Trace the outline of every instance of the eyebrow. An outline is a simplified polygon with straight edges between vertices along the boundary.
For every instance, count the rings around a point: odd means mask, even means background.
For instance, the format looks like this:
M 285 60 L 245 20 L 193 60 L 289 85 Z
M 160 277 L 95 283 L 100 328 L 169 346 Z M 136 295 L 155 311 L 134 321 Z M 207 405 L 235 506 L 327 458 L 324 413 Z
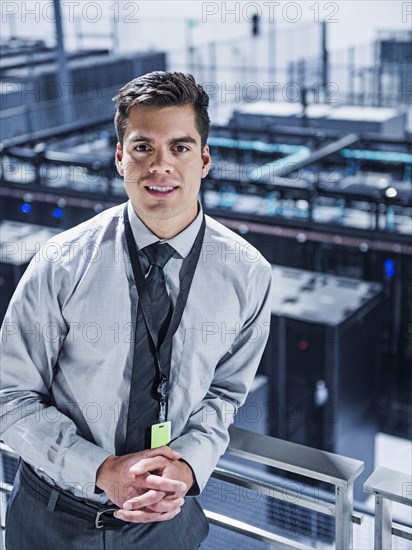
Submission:
M 169 144 L 174 145 L 172 144 L 181 143 L 188 143 L 197 144 L 197 140 L 191 136 L 189 135 L 179 137 L 169 140 Z M 127 139 L 128 144 L 129 143 L 133 143 L 143 141 L 149 143 L 153 143 L 155 140 L 146 136 L 140 135 L 135 135 Z

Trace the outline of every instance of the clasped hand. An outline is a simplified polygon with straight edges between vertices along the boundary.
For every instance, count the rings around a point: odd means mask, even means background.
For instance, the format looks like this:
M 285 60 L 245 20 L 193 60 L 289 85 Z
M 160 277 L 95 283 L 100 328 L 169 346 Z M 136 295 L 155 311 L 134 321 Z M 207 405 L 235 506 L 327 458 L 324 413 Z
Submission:
M 95 484 L 104 491 L 112 502 L 122 509 L 113 515 L 125 521 L 141 523 L 165 521 L 173 518 L 179 513 L 184 502 L 184 496 L 193 483 L 193 476 L 192 471 L 188 464 L 180 460 L 181 455 L 165 445 L 156 449 L 142 451 L 118 457 L 110 456 L 104 461 L 98 470 Z

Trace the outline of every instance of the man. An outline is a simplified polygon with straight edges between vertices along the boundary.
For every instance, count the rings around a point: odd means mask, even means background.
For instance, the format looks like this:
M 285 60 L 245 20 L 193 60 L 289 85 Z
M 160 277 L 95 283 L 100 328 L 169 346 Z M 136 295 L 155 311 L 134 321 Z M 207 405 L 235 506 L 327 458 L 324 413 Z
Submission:
M 249 243 L 203 213 L 198 197 L 201 179 L 207 175 L 211 161 L 207 141 L 209 125 L 208 96 L 189 74 L 153 72 L 130 81 L 116 96 L 117 109 L 115 122 L 118 139 L 115 161 L 129 198 L 128 203 L 108 210 L 58 236 L 36 255 L 23 277 L 10 304 L 2 330 L 3 354 L 1 372 L 2 440 L 23 457 L 7 513 L 6 539 L 8 550 L 43 549 L 197 548 L 207 535 L 207 520 L 193 496 L 200 493 L 228 443 L 228 428 L 238 407 L 245 401 L 267 339 L 270 314 L 269 296 L 271 267 Z M 150 257 L 149 249 L 170 255 L 162 265 Z M 144 438 L 149 429 L 152 442 Z

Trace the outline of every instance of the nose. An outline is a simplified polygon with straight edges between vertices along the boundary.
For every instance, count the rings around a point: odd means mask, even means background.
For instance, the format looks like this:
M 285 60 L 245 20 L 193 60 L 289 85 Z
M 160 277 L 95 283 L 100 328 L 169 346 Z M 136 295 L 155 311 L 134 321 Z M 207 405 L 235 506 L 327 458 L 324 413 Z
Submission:
M 172 173 L 174 169 L 173 164 L 173 159 L 171 153 L 162 149 L 158 149 L 158 150 L 154 152 L 151 161 L 149 169 L 149 173 L 168 173 L 168 174 Z

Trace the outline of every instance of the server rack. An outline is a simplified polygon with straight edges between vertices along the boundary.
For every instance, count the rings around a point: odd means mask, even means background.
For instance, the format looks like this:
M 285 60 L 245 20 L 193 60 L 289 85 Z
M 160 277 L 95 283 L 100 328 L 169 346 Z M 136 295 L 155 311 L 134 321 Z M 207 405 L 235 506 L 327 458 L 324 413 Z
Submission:
M 382 377 L 380 342 L 382 284 L 368 283 L 345 277 L 338 277 L 289 268 L 273 266 L 274 289 L 272 299 L 272 318 L 269 342 L 262 359 L 261 370 L 268 377 L 270 386 L 269 413 L 269 435 L 365 461 L 365 470 L 357 486 L 356 498 L 363 501 L 362 482 L 374 469 L 374 437 L 377 431 L 376 406 L 377 389 Z

